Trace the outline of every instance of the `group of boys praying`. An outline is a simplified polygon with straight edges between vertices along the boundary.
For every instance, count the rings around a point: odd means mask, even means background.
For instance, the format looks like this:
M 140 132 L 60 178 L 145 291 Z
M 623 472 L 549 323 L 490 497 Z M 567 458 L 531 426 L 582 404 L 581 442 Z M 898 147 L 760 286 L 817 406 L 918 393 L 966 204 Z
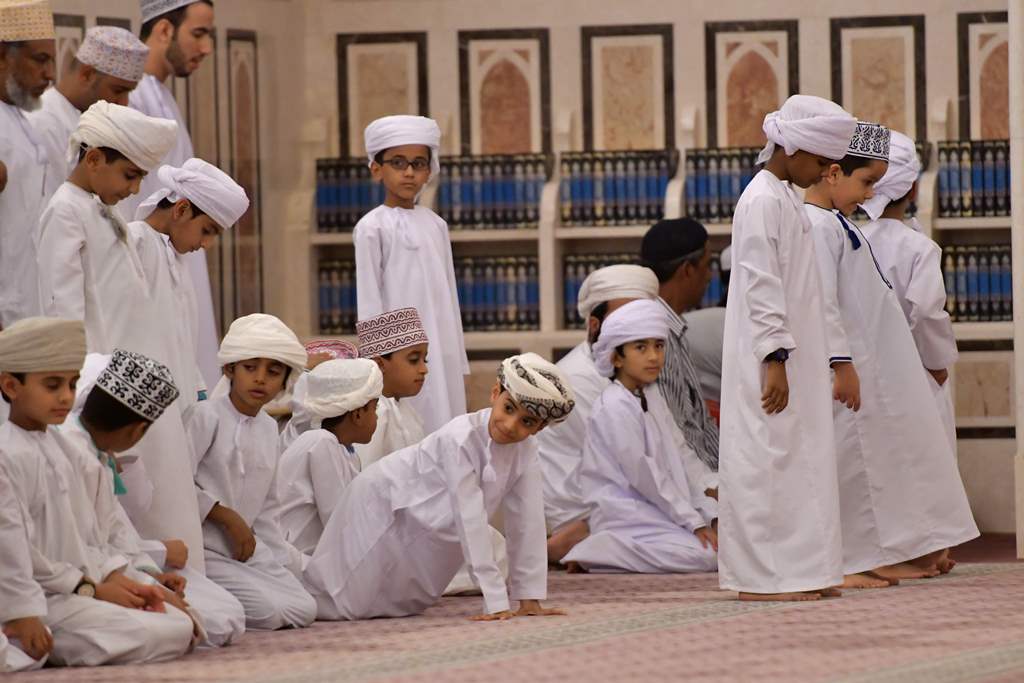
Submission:
M 21 111 L 45 93 L 25 91 L 9 71 L 0 117 L 40 155 L 30 174 L 1 143 L 0 263 L 19 265 L 1 276 L 0 391 L 10 412 L 0 429 L 0 670 L 160 661 L 236 641 L 244 631 L 302 628 L 316 621 L 419 615 L 446 594 L 477 592 L 484 598 L 478 621 L 564 613 L 546 606 L 549 563 L 584 572 L 719 572 L 721 586 L 751 600 L 812 600 L 949 572 L 949 549 L 978 535 L 956 467 L 946 376 L 957 352 L 943 304 L 937 246 L 902 220 L 920 171 L 912 140 L 876 124 L 859 122 L 833 102 L 797 94 L 764 120 L 763 168 L 740 197 L 734 220 L 728 305 L 723 312 L 721 431 L 706 404 L 690 347 L 686 312 L 700 301 L 709 278 L 708 233 L 693 219 L 661 220 L 643 238 L 642 265 L 614 265 L 591 273 L 580 290 L 579 312 L 587 321 L 587 339 L 556 365 L 530 352 L 506 358 L 499 365 L 486 408 L 467 414 L 463 375 L 468 373 L 447 224 L 417 199 L 439 167 L 440 129 L 428 117 L 388 115 L 365 129 L 368 162 L 387 199 L 354 228 L 359 300 L 358 347 L 339 340 L 304 344 L 279 318 L 258 312 L 233 321 L 219 346 L 212 391 L 203 375 L 201 308 L 185 256 L 208 248 L 247 211 L 250 201 L 236 181 L 201 159 L 161 164 L 180 139 L 178 123 L 102 99 L 64 117 L 48 114 L 46 133 L 33 133 Z M 92 28 L 78 54 L 79 62 L 130 85 L 139 82 L 149 49 L 125 30 Z M 46 0 L 0 0 L 0 47 L 9 66 L 54 32 Z M 203 2 L 142 0 L 145 22 Z M 116 205 L 138 193 L 143 179 L 152 186 L 128 223 Z M 271 403 L 287 403 L 292 418 L 281 426 L 266 410 Z M 873 221 L 862 229 L 847 217 L 862 205 Z M 64 168 L 62 185 L 47 175 Z

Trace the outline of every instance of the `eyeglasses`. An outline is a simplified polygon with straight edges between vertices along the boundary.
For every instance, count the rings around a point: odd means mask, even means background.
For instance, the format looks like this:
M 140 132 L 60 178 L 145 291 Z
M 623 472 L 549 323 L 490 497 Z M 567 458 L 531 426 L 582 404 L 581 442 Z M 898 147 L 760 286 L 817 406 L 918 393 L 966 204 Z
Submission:
M 390 159 L 383 160 L 383 163 L 388 165 L 396 171 L 405 171 L 411 165 L 414 171 L 420 172 L 428 169 L 430 165 L 430 161 L 422 157 L 418 157 L 410 161 L 406 158 L 402 156 L 397 156 Z

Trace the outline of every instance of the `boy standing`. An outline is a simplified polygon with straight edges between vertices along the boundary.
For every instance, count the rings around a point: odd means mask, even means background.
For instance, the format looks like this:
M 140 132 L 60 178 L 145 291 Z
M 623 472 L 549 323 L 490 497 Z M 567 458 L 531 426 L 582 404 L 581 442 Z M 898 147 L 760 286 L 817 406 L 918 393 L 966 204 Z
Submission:
M 889 130 L 876 124 L 859 123 L 846 157 L 831 167 L 828 176 L 807 190 L 805 210 L 811 221 L 824 299 L 840 312 L 840 324 L 828 341 L 830 358 L 853 358 L 836 370 L 834 415 L 845 578 L 844 587 L 877 589 L 902 578 L 921 578 L 948 570 L 947 549 L 978 536 L 957 467 L 948 446 L 917 351 L 895 294 L 873 258 L 873 246 L 863 233 L 844 218 L 872 195 L 872 186 L 885 174 L 889 155 Z M 843 387 L 839 372 L 854 373 L 852 394 Z
M 416 116 L 388 116 L 372 122 L 365 131 L 365 144 L 373 177 L 385 187 L 385 203 L 361 218 L 353 233 L 357 273 L 358 319 L 365 320 L 399 308 L 414 307 L 421 316 L 427 337 L 432 340 L 435 352 L 430 358 L 431 371 L 420 394 L 409 400 L 423 419 L 428 434 L 466 411 L 464 377 L 469 371 L 465 348 L 447 223 L 430 209 L 417 205 L 417 199 L 431 176 L 439 173 L 440 131 L 434 120 Z
M 861 229 L 874 248 L 875 256 L 898 299 L 910 328 L 922 364 L 928 372 L 929 380 L 952 452 L 956 455 L 956 439 L 954 415 L 948 379 L 949 371 L 959 356 L 951 320 L 945 309 L 946 293 L 941 268 L 941 250 L 935 242 L 913 227 L 917 219 L 910 219 L 910 225 L 903 222 L 908 204 L 915 199 L 921 167 L 914 142 L 904 134 L 893 131 L 891 137 L 888 171 L 874 187 L 874 196 L 861 205 L 872 220 Z
M 419 614 L 439 599 L 464 562 L 469 564 L 484 596 L 486 613 L 479 620 L 506 619 L 519 615 L 550 614 L 538 601 L 546 598 L 546 550 L 541 478 L 533 435 L 550 423 L 562 421 L 573 409 L 573 394 L 556 367 L 531 353 L 505 359 L 491 393 L 491 408 L 459 417 L 418 444 L 389 455 L 355 479 L 342 496 L 304 575 L 317 601 L 319 618 L 351 620 Z M 488 519 L 502 507 L 509 550 L 511 592 L 495 561 Z M 509 598 L 521 600 L 519 612 L 511 612 Z
M 305 562 L 301 553 L 285 540 L 279 525 L 277 422 L 262 410 L 306 367 L 307 353 L 292 331 L 273 315 L 254 314 L 235 320 L 224 337 L 218 357 L 225 374 L 210 400 L 194 404 L 185 415 L 186 427 L 193 446 L 195 490 L 198 496 L 203 528 L 207 576 L 233 594 L 245 608 L 247 629 L 262 630 L 310 626 L 316 615 L 316 604 L 298 581 Z
M 779 111 L 766 116 L 763 128 L 769 141 L 758 160 L 765 165 L 742 193 L 734 214 L 732 250 L 733 267 L 727 309 L 723 360 L 720 480 L 719 557 L 720 585 L 747 600 L 812 600 L 837 593 L 832 587 L 843 583 L 842 554 L 824 305 L 809 224 L 801 200 L 791 185 L 806 187 L 817 181 L 834 161 L 844 157 L 857 121 L 836 104 L 816 97 L 798 95 L 790 97 Z
M 595 402 L 589 421 L 579 478 L 583 496 L 590 507 L 590 535 L 574 547 L 562 560 L 563 564 L 576 563 L 589 570 L 653 573 L 714 571 L 717 567 L 717 502 L 705 495 L 699 482 L 690 483 L 683 459 L 697 457 L 691 453 L 680 457 L 667 422 L 648 409 L 648 399 L 660 391 L 654 385 L 665 364 L 669 319 L 662 303 L 644 298 L 620 307 L 604 320 L 599 338 L 593 346 L 594 360 L 600 375 L 614 379 Z
M 385 313 L 356 323 L 361 357 L 375 362 L 382 372 L 383 380 L 382 394 L 377 404 L 377 428 L 370 443 L 356 446 L 356 452 L 364 468 L 391 453 L 419 442 L 426 435 L 422 420 L 409 400 L 419 394 L 428 375 L 428 338 L 415 308 L 407 308 Z

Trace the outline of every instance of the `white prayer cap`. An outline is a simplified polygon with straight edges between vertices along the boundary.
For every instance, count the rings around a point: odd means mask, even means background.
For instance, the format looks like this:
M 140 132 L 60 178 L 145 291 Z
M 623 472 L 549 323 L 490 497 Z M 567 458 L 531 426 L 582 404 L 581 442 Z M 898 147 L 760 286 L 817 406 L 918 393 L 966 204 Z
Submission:
M 881 124 L 858 121 L 856 129 L 848 146 L 847 155 L 876 159 L 888 162 L 890 147 L 890 130 Z
M 376 363 L 368 359 L 340 359 L 323 362 L 306 375 L 306 393 L 303 401 L 306 414 L 311 418 L 310 425 L 312 429 L 320 429 L 323 420 L 339 416 L 366 405 L 371 401 L 380 397 L 383 387 L 383 375 Z
M 394 115 L 377 119 L 368 125 L 364 133 L 365 147 L 370 164 L 379 152 L 395 147 L 406 145 L 425 145 L 431 149 L 431 173 L 436 176 L 440 170 L 439 160 L 441 131 L 436 122 L 432 119 L 420 116 L 404 115 Z
M 136 83 L 142 79 L 146 60 L 150 49 L 130 32 L 120 27 L 106 26 L 98 26 L 89 29 L 76 55 L 78 61 L 93 67 L 98 71 L 111 76 Z
M 209 216 L 221 229 L 228 229 L 236 223 L 249 208 L 250 202 L 243 188 L 229 176 L 218 168 L 198 158 L 191 158 L 179 168 L 165 165 L 159 168 L 156 175 L 163 187 L 143 201 L 136 211 L 135 220 L 146 220 L 163 198 L 175 202 L 186 199 Z
M 607 316 L 603 322 L 598 339 L 592 346 L 592 353 L 599 374 L 604 377 L 613 377 L 614 373 L 613 357 L 616 348 L 629 342 L 646 339 L 668 339 L 669 327 L 666 312 L 661 304 L 651 299 L 641 299 L 629 303 L 617 309 Z
M 789 97 L 779 110 L 768 114 L 763 121 L 763 130 L 769 140 L 757 159 L 758 164 L 765 163 L 772 155 L 776 145 L 782 146 L 789 157 L 799 150 L 834 160 L 842 159 L 846 155 L 849 144 L 856 129 L 857 120 L 837 104 L 819 97 L 804 95 L 794 95 Z
M 860 205 L 872 220 L 877 220 L 891 202 L 901 199 L 908 193 L 921 172 L 921 165 L 914 141 L 904 134 L 893 131 L 890 138 L 889 165 L 885 174 L 873 187 L 874 196 Z
M 721 252 L 719 256 L 720 270 L 724 272 L 731 271 L 731 245 L 724 248 Z
M 49 0 L 0 0 L 0 43 L 25 41 L 30 40 L 46 40 L 55 38 L 55 30 L 52 10 Z
M 578 313 L 585 321 L 598 305 L 616 299 L 652 299 L 658 296 L 659 284 L 656 276 L 652 270 L 643 266 L 623 264 L 617 264 L 598 269 L 586 277 L 578 294 Z
M 257 313 L 236 319 L 231 325 L 221 344 L 217 357 L 218 363 L 222 366 L 254 358 L 267 358 L 283 363 L 292 369 L 285 388 L 291 387 L 306 368 L 308 357 L 305 349 L 296 336 L 281 320 L 272 315 Z M 223 376 L 212 394 L 216 397 L 225 394 L 230 390 L 230 382 Z
M 187 6 L 199 1 L 200 0 L 140 0 L 141 12 L 141 19 L 143 24 L 153 19 L 161 16 L 179 8 Z
M 358 321 L 356 326 L 359 342 L 359 350 L 361 358 L 373 358 L 405 349 L 429 341 L 416 308 L 408 307 L 387 312 L 369 319 Z
M 566 419 L 575 406 L 574 393 L 558 368 L 535 353 L 526 353 L 505 359 L 499 369 L 498 380 L 520 406 L 545 423 L 557 423 Z
M 76 371 L 81 370 L 86 354 L 85 328 L 82 321 L 45 317 L 34 317 L 21 320 L 0 332 L 0 372 L 14 373 Z
M 118 151 L 141 169 L 148 172 L 157 167 L 175 143 L 177 138 L 178 124 L 172 120 L 147 116 L 131 108 L 99 100 L 81 115 L 77 128 L 71 136 L 69 144 L 69 157 L 77 160 L 79 149 L 82 144 L 90 148 L 107 147 Z
M 170 370 L 164 365 L 144 355 L 116 348 L 106 366 L 95 381 L 95 387 L 99 387 L 116 400 L 143 418 L 151 422 L 156 421 L 163 413 L 179 396 L 179 391 L 175 385 Z

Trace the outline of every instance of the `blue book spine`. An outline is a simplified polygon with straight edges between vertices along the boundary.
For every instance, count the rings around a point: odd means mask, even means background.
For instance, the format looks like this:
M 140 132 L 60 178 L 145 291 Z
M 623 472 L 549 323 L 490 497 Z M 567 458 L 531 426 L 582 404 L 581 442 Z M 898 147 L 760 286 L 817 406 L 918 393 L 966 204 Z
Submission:
M 1012 279 L 1011 252 L 1010 247 L 1005 247 L 1001 249 L 1000 264 L 1001 289 L 1002 303 L 1002 320 L 1012 320 L 1013 306 L 1013 292 Z
M 686 155 L 684 187 L 685 195 L 685 214 L 691 216 L 696 216 L 698 212 L 697 198 L 698 192 L 698 184 L 696 174 L 696 165 L 693 152 L 689 150 Z
M 1009 214 L 1009 185 L 1008 168 L 1007 164 L 1008 160 L 1008 150 L 1005 142 L 1000 141 L 996 144 L 994 166 L 994 177 L 995 207 L 996 215 L 1002 215 L 1004 216 Z
M 957 288 L 956 264 L 955 254 L 953 248 L 949 247 L 944 250 L 943 265 L 943 273 L 946 296 L 946 302 L 945 309 L 952 319 L 956 319 L 957 312 L 956 307 L 957 297 L 956 286 Z
M 960 216 L 962 211 L 961 204 L 961 175 L 959 148 L 955 145 L 951 145 L 949 149 L 948 174 L 949 182 L 948 186 L 949 190 L 949 216 Z
M 614 222 L 616 215 L 616 207 L 618 200 L 618 195 L 616 194 L 617 184 L 614 166 L 614 162 L 609 157 L 605 157 L 601 159 L 603 179 L 604 223 Z
M 540 325 L 540 301 L 539 286 L 538 265 L 535 257 L 528 260 L 526 268 L 527 286 L 528 319 L 530 329 L 539 329 Z
M 981 320 L 992 320 L 991 311 L 992 312 L 990 286 L 990 264 L 987 250 L 981 249 L 977 259 L 978 265 L 978 286 L 979 316 Z M 998 301 L 996 305 L 997 311 L 999 306 Z
M 329 301 L 329 321 L 328 330 L 332 332 L 340 331 L 343 302 L 343 296 L 340 265 L 336 263 L 330 263 L 331 269 L 329 275 L 330 284 Z
M 977 251 L 976 247 L 969 247 L 967 254 L 967 284 L 968 306 L 968 321 L 976 321 L 979 319 L 979 279 Z
M 318 276 L 318 328 L 321 333 L 325 333 L 329 330 L 331 295 L 330 271 L 321 263 Z
M 957 320 L 967 320 L 968 314 L 968 290 L 967 259 L 965 251 L 962 248 L 957 250 L 956 263 L 956 290 Z
M 716 220 L 720 216 L 719 173 L 719 158 L 717 152 L 709 152 L 709 156 L 707 170 L 707 175 L 708 179 L 707 184 L 708 189 L 707 206 L 707 217 L 712 220 Z

